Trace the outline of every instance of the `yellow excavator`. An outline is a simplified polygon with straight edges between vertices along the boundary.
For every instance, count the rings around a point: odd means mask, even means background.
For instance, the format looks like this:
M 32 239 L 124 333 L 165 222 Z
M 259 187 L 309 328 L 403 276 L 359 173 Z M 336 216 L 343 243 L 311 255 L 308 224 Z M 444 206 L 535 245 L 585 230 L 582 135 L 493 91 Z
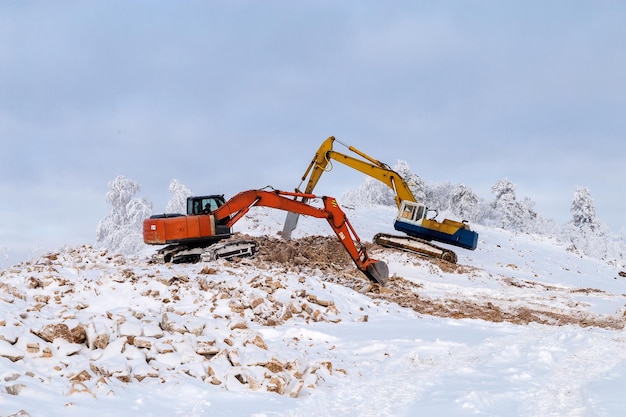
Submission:
M 437 210 L 432 210 L 417 201 L 405 180 L 386 164 L 377 160 L 357 149 L 345 144 L 331 136 L 323 142 L 302 177 L 299 185 L 296 189 L 297 193 L 311 194 L 322 174 L 332 167 L 331 160 L 337 161 L 376 179 L 384 183 L 393 190 L 398 211 L 394 224 L 395 229 L 404 233 L 409 236 L 400 236 L 380 233 L 374 236 L 373 242 L 382 246 L 394 248 L 444 260 L 449 262 L 456 263 L 457 257 L 453 251 L 436 245 L 430 242 L 435 241 L 473 250 L 477 247 L 478 234 L 470 229 L 466 222 L 462 222 L 446 219 L 440 222 L 435 219 Z M 299 215 L 290 211 L 286 218 L 282 234 L 283 238 L 290 239 L 293 231 L 296 227 Z M 333 150 L 333 142 L 339 143 L 362 159 Z M 303 192 L 299 189 L 308 177 L 306 187 Z M 428 218 L 431 212 L 435 212 L 435 217 Z

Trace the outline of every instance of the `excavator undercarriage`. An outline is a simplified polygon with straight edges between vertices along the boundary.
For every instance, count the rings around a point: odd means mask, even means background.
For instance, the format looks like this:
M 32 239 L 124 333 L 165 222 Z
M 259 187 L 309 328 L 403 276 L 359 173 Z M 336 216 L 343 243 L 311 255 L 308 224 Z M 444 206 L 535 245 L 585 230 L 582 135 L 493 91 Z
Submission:
M 436 245 L 426 240 L 413 237 L 378 233 L 373 237 L 373 242 L 381 246 L 418 254 L 427 257 L 437 258 L 452 263 L 457 263 L 457 256 L 455 252 Z
M 173 244 L 160 249 L 153 255 L 152 261 L 156 263 L 182 263 L 207 262 L 219 259 L 229 259 L 254 256 L 258 251 L 258 243 L 253 240 L 242 240 L 234 238 L 229 239 L 206 245 L 210 243 L 198 246 L 196 245 Z

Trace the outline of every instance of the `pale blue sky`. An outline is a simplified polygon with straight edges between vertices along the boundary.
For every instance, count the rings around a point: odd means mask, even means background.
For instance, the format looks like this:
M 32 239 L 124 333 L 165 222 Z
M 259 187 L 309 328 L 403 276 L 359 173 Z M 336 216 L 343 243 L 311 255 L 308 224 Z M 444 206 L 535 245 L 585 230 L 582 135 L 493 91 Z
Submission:
M 330 134 L 392 165 L 402 158 L 427 182 L 465 183 L 483 198 L 491 199 L 490 186 L 505 177 L 517 185 L 518 197 L 531 197 L 541 215 L 566 222 L 575 186 L 588 186 L 601 219 L 615 231 L 624 231 L 626 160 L 626 3 L 619 1 L 361 1 L 5 1 L 0 2 L 0 267 L 7 252 L 13 262 L 33 252 L 66 244 L 93 243 L 98 222 L 110 210 L 104 199 L 108 181 L 121 174 L 143 185 L 141 195 L 153 201 L 155 212 L 163 211 L 170 196 L 168 184 L 175 177 L 198 194 L 223 193 L 228 197 L 242 190 L 266 186 L 293 189 L 320 143 Z M 338 167 L 336 173 L 323 177 L 318 193 L 338 196 L 360 184 L 362 176 Z

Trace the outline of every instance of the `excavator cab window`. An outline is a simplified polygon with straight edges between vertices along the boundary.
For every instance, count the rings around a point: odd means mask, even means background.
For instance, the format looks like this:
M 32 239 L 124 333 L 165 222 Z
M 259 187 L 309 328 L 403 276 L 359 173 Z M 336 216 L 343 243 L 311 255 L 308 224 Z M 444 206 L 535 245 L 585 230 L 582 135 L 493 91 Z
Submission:
M 426 210 L 424 206 L 420 205 L 421 206 L 415 207 L 417 208 L 415 217 L 412 219 L 415 221 L 421 221 L 425 214 L 425 210 Z
M 409 206 L 405 205 L 403 208 L 401 215 L 401 217 L 408 220 L 412 220 L 415 207 L 413 206 Z
M 402 207 L 400 215 L 401 219 L 405 219 L 408 221 L 417 222 L 421 221 L 425 214 L 426 210 L 425 206 L 421 205 L 415 205 L 405 202 Z
M 187 202 L 188 206 L 188 214 L 198 215 L 203 214 L 207 214 L 215 210 L 225 203 L 223 196 L 209 196 L 205 197 L 193 197 L 189 198 Z

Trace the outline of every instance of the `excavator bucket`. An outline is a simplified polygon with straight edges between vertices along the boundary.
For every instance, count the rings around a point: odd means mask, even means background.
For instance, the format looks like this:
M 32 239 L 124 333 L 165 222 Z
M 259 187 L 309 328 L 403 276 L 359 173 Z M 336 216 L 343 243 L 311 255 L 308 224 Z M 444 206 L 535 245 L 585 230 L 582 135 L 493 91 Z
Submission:
M 292 232 L 296 229 L 298 220 L 299 218 L 299 214 L 294 212 L 288 212 L 286 218 L 282 234 L 283 239 L 287 240 L 291 240 L 291 236 Z
M 386 263 L 382 261 L 376 261 L 369 264 L 366 268 L 365 274 L 370 280 L 378 283 L 382 286 L 384 286 L 388 280 L 389 276 L 389 271 L 388 267 Z

